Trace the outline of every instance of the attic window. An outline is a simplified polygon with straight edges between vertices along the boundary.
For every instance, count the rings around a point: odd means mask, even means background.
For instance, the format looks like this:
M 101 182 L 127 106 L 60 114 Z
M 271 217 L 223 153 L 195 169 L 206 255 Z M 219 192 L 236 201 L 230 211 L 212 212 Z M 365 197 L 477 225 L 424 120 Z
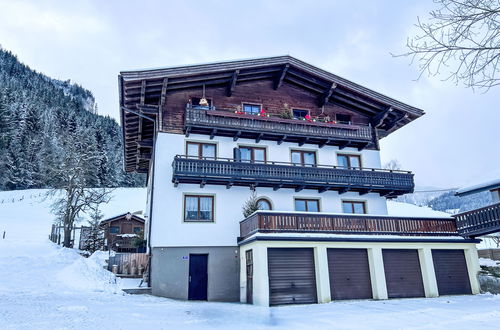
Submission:
M 257 104 L 255 104 L 243 103 L 243 109 L 244 113 L 248 114 L 252 114 L 257 115 L 261 110 L 261 105 Z
M 345 124 L 352 124 L 352 117 L 351 115 L 343 114 L 336 114 L 336 120 L 338 123 Z
M 309 110 L 299 109 L 293 109 L 292 112 L 293 118 L 296 119 L 302 119 L 309 115 Z

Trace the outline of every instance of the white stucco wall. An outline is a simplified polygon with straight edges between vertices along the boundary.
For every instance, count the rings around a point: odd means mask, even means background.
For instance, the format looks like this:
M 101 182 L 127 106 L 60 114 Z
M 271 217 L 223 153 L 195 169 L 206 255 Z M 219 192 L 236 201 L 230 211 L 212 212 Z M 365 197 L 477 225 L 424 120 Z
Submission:
M 326 146 L 320 149 L 315 145 L 306 144 L 300 148 L 296 143 L 283 143 L 279 145 L 272 141 L 262 141 L 256 145 L 255 140 L 240 139 L 234 142 L 232 138 L 216 137 L 210 141 L 206 135 L 190 135 L 188 139 L 184 135 L 176 134 L 159 133 L 156 144 L 155 169 L 153 224 L 151 242 L 151 246 L 155 247 L 164 246 L 236 246 L 236 240 L 239 235 L 239 221 L 243 220 L 242 209 L 245 200 L 250 196 L 251 192 L 248 187 L 233 187 L 227 190 L 225 186 L 206 185 L 203 189 L 199 185 L 187 184 L 180 184 L 175 188 L 172 182 L 172 164 L 175 154 L 185 154 L 185 141 L 194 141 L 213 142 L 217 143 L 217 157 L 233 158 L 233 149 L 239 145 L 253 145 L 267 148 L 267 161 L 277 161 L 290 162 L 290 149 L 297 149 L 315 150 L 317 154 L 317 163 L 323 165 L 336 165 L 336 152 L 357 154 L 361 156 L 363 167 L 381 168 L 379 152 L 371 150 L 358 151 L 354 148 L 346 148 L 339 152 L 338 147 Z M 301 197 L 319 198 L 321 211 L 329 213 L 342 213 L 342 200 L 357 200 L 366 202 L 368 214 L 387 214 L 386 199 L 375 193 L 371 193 L 361 196 L 353 191 L 340 195 L 332 190 L 320 194 L 315 190 L 303 190 L 297 193 L 292 189 L 282 189 L 275 191 L 271 188 L 256 188 L 257 195 L 269 198 L 273 205 L 273 210 L 284 211 L 294 211 L 294 197 Z M 208 194 L 215 194 L 215 223 L 187 223 L 183 221 L 183 197 L 185 193 Z

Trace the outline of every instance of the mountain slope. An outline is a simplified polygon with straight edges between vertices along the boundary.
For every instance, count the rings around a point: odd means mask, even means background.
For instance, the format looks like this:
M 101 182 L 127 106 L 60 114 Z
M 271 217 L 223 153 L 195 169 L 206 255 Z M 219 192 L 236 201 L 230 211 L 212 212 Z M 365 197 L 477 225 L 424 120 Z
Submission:
M 100 187 L 139 186 L 144 184 L 144 177 L 136 174 L 125 174 L 122 168 L 122 139 L 119 125 L 113 118 L 96 115 L 96 104 L 91 92 L 71 82 L 52 79 L 31 69 L 22 63 L 11 53 L 0 48 L 0 190 L 7 190 L 33 188 L 56 187 L 60 184 L 58 177 L 52 171 L 57 168 L 61 158 L 69 151 L 69 146 L 78 143 L 81 148 L 81 157 L 87 152 L 92 152 L 93 157 L 85 163 L 88 176 L 85 180 L 89 186 Z

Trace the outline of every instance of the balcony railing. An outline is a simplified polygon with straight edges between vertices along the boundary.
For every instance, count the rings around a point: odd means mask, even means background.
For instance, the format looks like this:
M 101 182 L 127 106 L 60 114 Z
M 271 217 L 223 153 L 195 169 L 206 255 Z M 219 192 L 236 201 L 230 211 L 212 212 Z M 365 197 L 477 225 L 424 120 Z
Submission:
M 489 206 L 458 214 L 455 216 L 457 220 L 457 228 L 461 236 L 465 236 L 474 237 L 500 231 L 500 202 Z
M 241 138 L 264 139 L 282 142 L 312 143 L 322 145 L 337 145 L 343 147 L 350 146 L 362 149 L 373 142 L 372 126 L 366 125 L 352 125 L 293 119 L 286 119 L 275 116 L 263 116 L 247 114 L 238 114 L 228 110 L 208 110 L 192 108 L 188 105 L 185 111 L 185 134 L 196 133 L 226 136 L 230 136 L 236 139 Z
M 263 211 L 259 211 L 244 220 L 240 222 L 240 239 L 244 239 L 258 232 L 267 233 L 330 233 L 335 234 L 386 235 L 421 236 L 458 236 L 457 230 L 455 224 L 455 219 L 451 218 L 424 218 L 381 216 L 307 213 L 298 213 L 292 212 L 286 213 Z
M 392 170 L 364 168 L 346 168 L 334 166 L 317 165 L 313 166 L 303 166 L 290 163 L 276 162 L 246 162 L 225 158 L 201 158 L 177 155 L 173 162 L 173 180 L 175 184 L 182 183 L 211 184 L 233 186 L 249 186 L 272 187 L 276 190 L 282 188 L 294 188 L 296 192 L 305 189 L 316 189 L 320 192 L 331 190 L 336 190 L 342 193 L 349 191 L 357 191 L 362 194 L 374 192 L 387 196 L 394 196 L 406 193 L 412 192 L 414 187 L 413 176 L 412 172 Z

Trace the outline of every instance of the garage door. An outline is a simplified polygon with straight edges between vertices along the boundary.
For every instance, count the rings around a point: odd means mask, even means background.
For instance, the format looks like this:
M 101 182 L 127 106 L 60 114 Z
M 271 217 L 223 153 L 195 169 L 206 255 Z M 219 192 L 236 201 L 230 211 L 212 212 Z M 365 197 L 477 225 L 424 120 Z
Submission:
M 313 248 L 268 248 L 268 255 L 269 290 L 270 294 L 270 305 L 295 304 L 300 304 L 317 303 L 316 283 Z
M 372 298 L 372 291 L 367 251 L 366 249 L 327 249 L 330 284 L 331 298 L 335 300 L 348 299 L 368 299 Z
M 424 297 L 425 296 L 419 259 L 417 250 L 407 249 L 383 249 L 383 257 L 388 296 L 390 298 Z
M 439 294 L 442 295 L 471 294 L 470 280 L 468 274 L 464 251 L 462 250 L 443 250 L 437 249 L 432 251 L 433 260 Z

